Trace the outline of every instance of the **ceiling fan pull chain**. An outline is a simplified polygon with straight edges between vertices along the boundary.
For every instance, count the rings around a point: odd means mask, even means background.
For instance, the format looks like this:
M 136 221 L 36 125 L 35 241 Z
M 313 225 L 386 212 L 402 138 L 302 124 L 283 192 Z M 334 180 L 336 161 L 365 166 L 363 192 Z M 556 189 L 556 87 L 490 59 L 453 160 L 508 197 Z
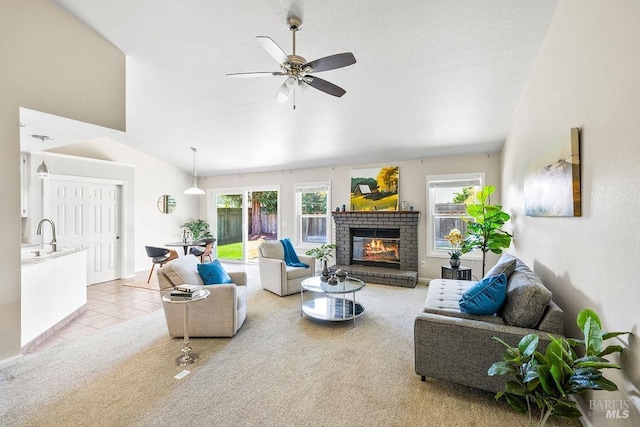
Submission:
M 293 94 L 293 108 L 295 111 L 296 107 L 296 100 L 295 96 L 296 92 L 294 89 Z

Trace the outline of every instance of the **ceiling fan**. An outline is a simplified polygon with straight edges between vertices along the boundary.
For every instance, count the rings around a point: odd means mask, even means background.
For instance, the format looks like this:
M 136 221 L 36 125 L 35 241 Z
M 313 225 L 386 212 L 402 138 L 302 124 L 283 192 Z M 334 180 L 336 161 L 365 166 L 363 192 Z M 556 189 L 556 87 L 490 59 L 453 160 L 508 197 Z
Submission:
M 288 55 L 270 38 L 266 36 L 256 36 L 257 40 L 267 52 L 271 56 L 280 64 L 281 70 L 276 72 L 254 72 L 225 74 L 229 77 L 251 77 L 286 76 L 285 80 L 280 87 L 276 97 L 276 102 L 283 103 L 287 101 L 296 88 L 307 85 L 333 96 L 340 97 L 347 93 L 343 88 L 313 75 L 310 73 L 333 70 L 355 64 L 356 60 L 351 52 L 337 54 L 325 57 L 308 62 L 303 57 L 296 55 L 296 32 L 302 28 L 302 22 L 297 16 L 291 16 L 286 19 L 292 34 L 293 53 Z

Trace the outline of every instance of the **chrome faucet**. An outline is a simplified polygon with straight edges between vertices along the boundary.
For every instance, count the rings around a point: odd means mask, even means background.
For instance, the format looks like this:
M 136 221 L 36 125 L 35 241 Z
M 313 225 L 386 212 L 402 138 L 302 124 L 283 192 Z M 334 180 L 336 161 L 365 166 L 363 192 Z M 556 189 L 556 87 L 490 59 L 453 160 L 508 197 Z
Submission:
M 36 235 L 42 235 L 42 225 L 45 221 L 46 222 L 50 223 L 52 230 L 52 239 L 50 243 L 52 249 L 52 253 L 57 251 L 57 246 L 56 235 L 55 226 L 54 222 L 49 219 L 45 218 L 38 223 Z

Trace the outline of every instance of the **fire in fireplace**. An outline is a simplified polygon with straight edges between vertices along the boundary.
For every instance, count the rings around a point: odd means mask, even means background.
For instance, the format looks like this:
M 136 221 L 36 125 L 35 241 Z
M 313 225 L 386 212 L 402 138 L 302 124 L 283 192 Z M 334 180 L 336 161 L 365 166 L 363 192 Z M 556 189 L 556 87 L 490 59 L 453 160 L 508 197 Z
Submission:
M 357 264 L 371 266 L 393 268 L 400 269 L 400 260 L 399 229 L 351 229 L 352 251 L 351 264 Z

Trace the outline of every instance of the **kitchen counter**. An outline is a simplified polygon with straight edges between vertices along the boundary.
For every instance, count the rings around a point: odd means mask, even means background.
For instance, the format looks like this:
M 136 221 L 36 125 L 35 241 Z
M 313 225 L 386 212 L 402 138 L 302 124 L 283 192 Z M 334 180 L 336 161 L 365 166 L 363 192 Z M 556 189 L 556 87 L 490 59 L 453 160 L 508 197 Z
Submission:
M 33 253 L 23 251 L 21 290 L 21 345 L 24 353 L 50 336 L 53 332 L 80 315 L 86 309 L 87 297 L 87 248 L 65 248 L 57 252 L 36 257 Z
M 86 251 L 88 248 L 80 247 L 59 248 L 55 253 L 48 253 L 51 248 L 41 249 L 40 245 L 28 246 L 22 246 L 21 262 L 23 267 L 44 262 L 81 251 Z M 35 251 L 39 251 L 40 255 L 39 256 L 34 253 Z

